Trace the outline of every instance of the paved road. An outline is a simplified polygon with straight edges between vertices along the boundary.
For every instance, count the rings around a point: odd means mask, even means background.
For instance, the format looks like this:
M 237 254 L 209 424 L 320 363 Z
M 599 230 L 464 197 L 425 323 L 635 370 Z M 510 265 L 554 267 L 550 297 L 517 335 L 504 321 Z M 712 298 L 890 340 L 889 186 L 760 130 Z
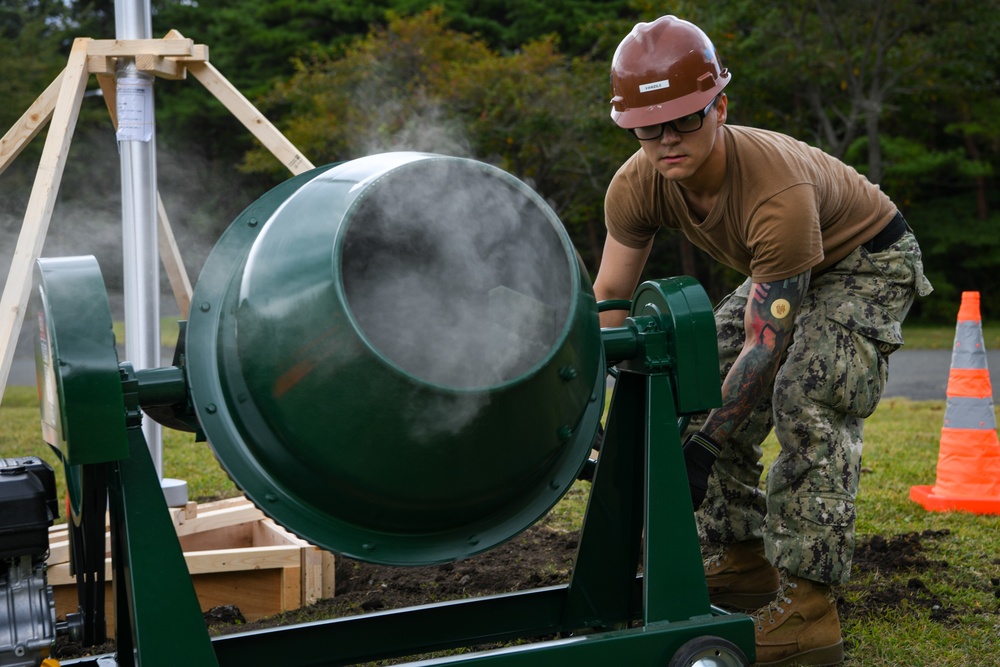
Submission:
M 951 365 L 951 350 L 900 350 L 889 357 L 889 379 L 884 396 L 889 397 L 904 397 L 916 400 L 945 400 L 948 378 Z M 1000 350 L 987 350 L 987 359 L 994 396 L 1000 384 Z

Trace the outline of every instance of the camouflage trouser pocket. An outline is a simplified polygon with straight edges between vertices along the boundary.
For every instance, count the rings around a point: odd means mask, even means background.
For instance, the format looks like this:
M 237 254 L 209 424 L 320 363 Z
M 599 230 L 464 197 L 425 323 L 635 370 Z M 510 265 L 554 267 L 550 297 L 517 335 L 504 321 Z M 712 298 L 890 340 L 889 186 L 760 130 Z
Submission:
M 777 565 L 806 578 L 838 584 L 845 583 L 849 578 L 852 558 L 855 547 L 855 528 L 856 514 L 855 503 L 846 495 L 826 493 L 811 496 L 800 493 L 793 498 L 769 498 L 768 527 L 765 532 L 768 545 L 768 555 Z
M 827 310 L 822 335 L 825 340 L 817 342 L 820 359 L 811 360 L 827 373 L 826 381 L 812 384 L 807 392 L 811 399 L 836 411 L 861 418 L 869 417 L 877 407 L 887 380 L 888 369 L 886 357 L 902 345 L 899 323 L 886 311 L 871 303 L 841 302 Z
M 840 528 L 853 525 L 856 519 L 856 510 L 853 498 L 846 495 L 832 494 L 819 494 L 801 499 L 801 516 L 815 525 L 836 528 Z

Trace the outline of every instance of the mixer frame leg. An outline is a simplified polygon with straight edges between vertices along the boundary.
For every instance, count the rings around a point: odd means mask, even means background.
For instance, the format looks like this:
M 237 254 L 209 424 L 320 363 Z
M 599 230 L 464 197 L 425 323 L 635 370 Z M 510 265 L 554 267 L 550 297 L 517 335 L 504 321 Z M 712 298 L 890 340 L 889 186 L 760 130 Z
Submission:
M 194 587 L 183 556 L 145 439 L 138 427 L 128 428 L 129 457 L 112 464 L 108 480 L 116 615 L 117 667 L 172 667 L 181 663 L 193 667 L 214 667 L 218 666 Z
M 607 420 L 605 438 L 601 449 L 572 578 L 565 624 L 569 627 L 613 628 L 638 617 L 645 624 L 680 621 L 714 613 L 709 600 L 683 459 L 671 378 L 665 374 L 644 374 L 625 371 L 618 375 Z M 640 590 L 630 583 L 635 581 L 640 561 L 643 567 Z
M 679 621 L 711 613 L 707 586 L 682 449 L 681 435 L 678 429 L 678 416 L 674 409 L 674 388 L 668 375 L 648 375 L 644 384 L 647 427 L 644 439 L 646 459 L 644 485 L 645 491 L 644 590 L 644 622 L 648 624 L 660 621 Z

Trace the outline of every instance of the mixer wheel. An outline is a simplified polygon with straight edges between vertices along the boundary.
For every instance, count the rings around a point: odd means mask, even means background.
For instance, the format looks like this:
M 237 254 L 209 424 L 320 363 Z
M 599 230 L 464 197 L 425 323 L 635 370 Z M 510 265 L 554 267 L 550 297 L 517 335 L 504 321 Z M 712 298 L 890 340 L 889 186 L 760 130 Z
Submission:
M 701 636 L 687 642 L 676 652 L 667 667 L 749 667 L 750 663 L 738 646 L 727 640 L 714 636 Z

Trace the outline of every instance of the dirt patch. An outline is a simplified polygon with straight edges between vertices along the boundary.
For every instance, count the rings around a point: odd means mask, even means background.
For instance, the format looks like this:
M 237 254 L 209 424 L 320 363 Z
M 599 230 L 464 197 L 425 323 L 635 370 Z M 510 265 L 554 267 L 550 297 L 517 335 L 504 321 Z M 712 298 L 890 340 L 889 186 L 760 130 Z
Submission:
M 336 593 L 334 598 L 321 600 L 310 607 L 254 622 L 235 625 L 228 623 L 209 623 L 215 635 L 277 626 L 305 618 L 310 620 L 339 617 L 442 601 L 510 592 L 564 583 L 568 581 L 578 543 L 578 533 L 559 532 L 539 523 L 510 541 L 475 557 L 454 563 L 420 567 L 400 567 L 375 565 L 338 556 L 336 560 Z
M 939 540 L 950 535 L 950 530 L 927 530 L 919 533 L 914 532 L 888 537 L 877 535 L 861 540 L 856 548 L 852 571 L 856 580 L 859 575 L 878 572 L 886 575 L 902 573 L 913 573 L 904 583 L 896 583 L 895 579 L 883 578 L 877 588 L 852 582 L 841 588 L 838 600 L 838 612 L 842 618 L 869 616 L 881 616 L 890 611 L 894 613 L 906 612 L 914 613 L 918 610 L 928 610 L 933 621 L 949 624 L 955 620 L 957 611 L 934 595 L 919 575 L 929 569 L 941 570 L 949 567 L 947 561 L 930 559 L 925 554 L 925 542 Z M 852 590 L 858 595 L 846 595 Z
M 924 570 L 928 567 L 948 567 L 948 562 L 931 560 L 924 556 L 924 541 L 935 540 L 949 536 L 951 531 L 945 530 L 928 530 L 897 535 L 889 538 L 877 535 L 861 540 L 855 551 L 852 570 L 855 574 L 876 571 L 891 572 Z

